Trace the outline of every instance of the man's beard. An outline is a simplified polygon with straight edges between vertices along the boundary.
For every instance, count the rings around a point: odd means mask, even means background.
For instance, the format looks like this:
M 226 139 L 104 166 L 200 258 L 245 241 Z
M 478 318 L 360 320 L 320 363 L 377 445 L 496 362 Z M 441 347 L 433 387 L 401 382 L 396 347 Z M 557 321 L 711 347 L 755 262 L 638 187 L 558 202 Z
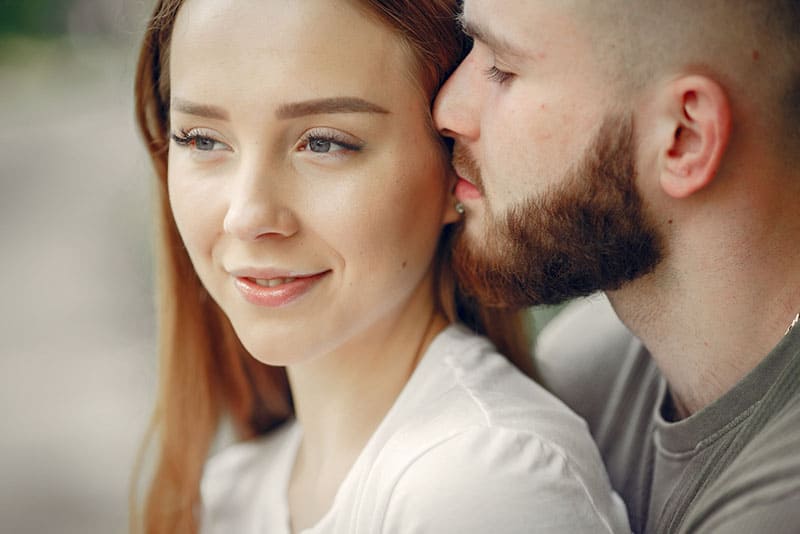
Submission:
M 603 123 L 596 137 L 580 161 L 558 184 L 537 197 L 528 198 L 499 217 L 488 217 L 484 243 L 478 243 L 461 228 L 455 239 L 453 255 L 454 269 L 461 289 L 487 306 L 517 308 L 542 304 L 555 304 L 601 290 L 613 290 L 653 270 L 662 256 L 661 237 L 644 214 L 643 201 L 635 186 L 636 170 L 632 119 L 609 116 Z M 480 183 L 479 168 L 458 146 L 454 158 Z

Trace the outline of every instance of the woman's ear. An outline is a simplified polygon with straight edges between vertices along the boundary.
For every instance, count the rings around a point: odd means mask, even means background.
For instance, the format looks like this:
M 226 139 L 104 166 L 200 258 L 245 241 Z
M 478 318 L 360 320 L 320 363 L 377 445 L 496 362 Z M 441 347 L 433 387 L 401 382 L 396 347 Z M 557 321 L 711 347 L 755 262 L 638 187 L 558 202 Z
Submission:
M 708 186 L 716 175 L 729 141 L 731 128 L 731 113 L 729 101 L 723 89 L 713 80 L 705 76 L 689 75 L 674 80 L 666 87 L 664 113 L 670 124 L 670 138 L 664 140 L 660 173 L 660 186 L 665 193 L 674 198 L 685 198 Z
M 447 196 L 449 204 L 445 208 L 444 215 L 442 220 L 442 224 L 445 225 L 459 221 L 464 216 L 457 210 L 456 206 L 458 202 L 452 194 Z
M 445 204 L 443 213 L 442 224 L 443 225 L 454 223 L 462 219 L 463 215 L 463 211 L 459 211 L 457 207 L 460 205 L 459 201 L 456 199 L 454 191 L 457 180 L 457 176 L 452 172 L 448 172 L 448 192 L 445 196 Z

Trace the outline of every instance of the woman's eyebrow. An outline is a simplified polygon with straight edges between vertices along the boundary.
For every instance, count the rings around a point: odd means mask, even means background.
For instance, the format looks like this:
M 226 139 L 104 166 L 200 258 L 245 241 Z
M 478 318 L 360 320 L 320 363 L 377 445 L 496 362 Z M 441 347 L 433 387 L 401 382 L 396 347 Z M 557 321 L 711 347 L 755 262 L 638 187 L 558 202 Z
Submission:
M 309 115 L 324 114 L 347 113 L 368 113 L 389 114 L 390 112 L 384 108 L 378 105 L 357 97 L 335 97 L 333 98 L 324 98 L 298 102 L 283 104 L 276 109 L 276 116 L 280 119 L 290 119 Z
M 180 98 L 173 98 L 170 104 L 171 108 L 179 112 L 191 115 L 221 120 L 229 121 L 229 115 L 226 110 L 219 107 L 191 102 Z
M 345 113 L 366 113 L 391 114 L 388 110 L 378 105 L 358 97 L 333 97 L 281 104 L 275 112 L 277 119 L 291 119 L 309 115 Z M 171 100 L 171 107 L 176 111 L 187 114 L 221 120 L 229 120 L 229 113 L 222 108 L 216 106 L 197 103 L 176 97 Z

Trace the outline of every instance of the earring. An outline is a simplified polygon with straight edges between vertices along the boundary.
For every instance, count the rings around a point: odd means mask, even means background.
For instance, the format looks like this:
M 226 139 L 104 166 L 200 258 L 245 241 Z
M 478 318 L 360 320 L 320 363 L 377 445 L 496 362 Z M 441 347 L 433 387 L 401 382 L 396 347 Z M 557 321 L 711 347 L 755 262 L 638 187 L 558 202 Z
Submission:
M 464 205 L 460 202 L 456 202 L 455 206 L 455 210 L 458 214 L 462 215 L 464 214 L 466 210 Z

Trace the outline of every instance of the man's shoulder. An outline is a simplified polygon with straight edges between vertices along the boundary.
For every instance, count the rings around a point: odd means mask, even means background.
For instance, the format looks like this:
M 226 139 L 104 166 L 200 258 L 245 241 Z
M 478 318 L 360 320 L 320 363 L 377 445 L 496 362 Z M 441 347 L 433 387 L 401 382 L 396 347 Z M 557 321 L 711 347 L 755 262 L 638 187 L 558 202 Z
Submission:
M 626 351 L 634 337 L 617 316 L 606 296 L 602 292 L 592 296 L 572 301 L 551 321 L 544 327 L 537 337 L 536 358 L 538 364 L 546 370 L 575 365 L 586 367 L 606 358 L 620 358 Z
M 582 416 L 593 426 L 601 416 L 600 412 L 615 387 L 619 386 L 619 382 L 626 379 L 623 368 L 632 364 L 632 360 L 637 360 L 642 364 L 632 370 L 637 373 L 649 370 L 653 365 L 648 355 L 642 355 L 641 344 L 618 318 L 606 297 L 601 293 L 590 297 L 573 301 L 542 330 L 537 339 L 535 354 L 537 369 L 544 386 L 565 402 Z M 639 385 L 644 383 L 637 377 L 631 377 L 630 384 Z
M 728 467 L 700 498 L 684 524 L 688 530 L 706 532 L 725 532 L 768 531 L 776 533 L 795 532 L 800 528 L 800 386 L 796 394 L 746 445 Z

